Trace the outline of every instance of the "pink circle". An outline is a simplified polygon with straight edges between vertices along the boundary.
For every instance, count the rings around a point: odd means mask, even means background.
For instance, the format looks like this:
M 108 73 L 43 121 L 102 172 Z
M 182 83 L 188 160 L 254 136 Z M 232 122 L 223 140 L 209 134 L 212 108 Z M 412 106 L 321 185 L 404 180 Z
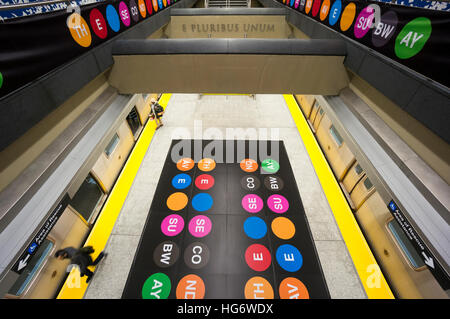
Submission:
M 354 34 L 356 38 L 360 38 L 364 37 L 371 28 L 374 18 L 374 10 L 372 7 L 368 6 L 360 12 L 355 22 L 354 29 Z
M 199 216 L 193 217 L 189 223 L 189 232 L 190 232 L 192 236 L 199 238 L 203 237 L 209 234 L 210 232 L 212 227 L 212 223 L 210 219 L 206 216 L 202 215 L 197 215 Z
M 249 194 L 245 196 L 244 196 L 241 203 L 243 207 L 247 212 L 252 213 L 258 213 L 263 207 L 263 200 L 257 195 L 253 194 Z
M 184 226 L 184 222 L 183 218 L 179 215 L 175 214 L 172 214 L 166 217 L 165 217 L 161 224 L 161 231 L 167 236 L 172 237 L 177 235 L 183 230 Z
M 130 17 L 130 13 L 125 3 L 123 2 L 122 1 L 119 5 L 119 15 L 124 25 L 128 27 L 130 25 L 131 21 Z
M 287 199 L 283 196 L 282 195 L 274 194 L 269 197 L 267 201 L 267 206 L 268 204 L 269 209 L 276 213 L 282 213 L 286 212 L 289 208 L 289 203 Z
M 295 9 L 297 9 L 299 5 L 300 1 L 301 0 L 295 0 L 295 6 L 294 4 Z

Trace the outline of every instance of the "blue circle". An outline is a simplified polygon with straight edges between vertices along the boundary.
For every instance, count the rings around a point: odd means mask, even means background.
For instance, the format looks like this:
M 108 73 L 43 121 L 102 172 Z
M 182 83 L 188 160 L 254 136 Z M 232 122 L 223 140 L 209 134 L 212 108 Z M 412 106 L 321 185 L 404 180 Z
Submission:
M 295 0 L 291 0 L 290 2 L 290 6 L 293 7 L 295 2 Z
M 164 8 L 163 1 L 162 0 L 158 0 L 158 5 L 160 10 L 162 10 Z
M 342 8 L 342 5 L 341 0 L 336 0 L 330 10 L 329 15 L 329 24 L 332 26 L 337 22 L 340 16 Z
M 258 217 L 250 217 L 245 220 L 244 225 L 244 230 L 248 237 L 252 238 L 253 239 L 259 239 L 265 236 L 267 232 L 267 228 L 266 224 L 263 219 L 262 219 Z
M 109 25 L 113 31 L 118 32 L 120 29 L 120 21 L 119 16 L 116 10 L 113 5 L 111 5 L 111 4 L 107 6 L 106 11 L 106 17 Z
M 184 189 L 188 187 L 191 183 L 191 177 L 187 174 L 182 173 L 175 176 L 172 180 L 172 186 L 177 189 Z
M 289 244 L 284 244 L 279 247 L 276 252 L 276 258 L 279 265 L 285 270 L 289 272 L 295 272 L 299 270 L 302 266 L 303 260 L 302 256 L 297 248 Z
M 195 210 L 201 212 L 205 211 L 211 208 L 213 204 L 213 199 L 210 194 L 204 193 L 200 193 L 196 195 L 195 195 L 192 200 L 192 205 Z

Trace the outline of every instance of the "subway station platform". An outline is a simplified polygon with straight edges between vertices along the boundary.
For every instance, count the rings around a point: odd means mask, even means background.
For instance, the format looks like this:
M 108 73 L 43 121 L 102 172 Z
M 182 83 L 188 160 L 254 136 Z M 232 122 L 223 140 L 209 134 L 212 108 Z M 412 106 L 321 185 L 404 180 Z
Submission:
M 448 299 L 450 295 L 450 137 L 447 120 L 450 115 L 450 81 L 444 70 L 450 66 L 446 53 L 450 6 L 447 2 L 366 0 L 152 0 L 90 0 L 70 4 L 62 0 L 9 0 L 0 4 L 1 36 L 5 49 L 0 57 L 0 258 L 0 296 L 5 299 L 355 299 Z M 162 126 L 153 118 L 158 111 L 157 101 L 164 110 Z
M 270 139 L 270 134 L 280 134 L 274 137 L 284 142 L 314 241 L 331 298 L 366 298 L 366 295 L 328 203 L 296 126 L 282 95 L 258 95 L 254 97 L 243 95 L 219 95 L 173 94 L 168 103 L 163 120 L 164 126 L 157 130 L 143 160 L 106 246 L 107 258 L 100 263 L 84 297 L 89 299 L 102 298 L 121 298 L 144 227 L 163 166 L 173 138 L 181 138 L 175 134 L 185 131 L 190 133 L 192 138 L 199 137 L 194 134 L 223 134 L 222 138 L 226 137 L 227 129 L 240 128 L 244 131 L 254 129 L 259 134 L 258 130 L 267 129 L 268 136 L 261 139 Z M 215 136 L 203 136 L 205 140 Z M 153 258 L 150 251 L 149 259 Z

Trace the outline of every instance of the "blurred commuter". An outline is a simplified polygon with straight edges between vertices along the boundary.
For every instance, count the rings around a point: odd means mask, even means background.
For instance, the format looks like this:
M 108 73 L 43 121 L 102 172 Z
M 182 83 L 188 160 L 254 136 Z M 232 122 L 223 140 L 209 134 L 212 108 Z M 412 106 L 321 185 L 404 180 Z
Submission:
M 149 113 L 150 118 L 155 120 L 157 125 L 156 129 L 159 129 L 163 124 L 161 119 L 164 113 L 164 110 L 162 106 L 158 103 L 156 101 L 153 97 L 151 100 L 151 108 L 150 115 Z
M 71 247 L 67 247 L 63 249 L 59 250 L 55 253 L 55 257 L 61 260 L 71 258 L 71 263 L 67 269 L 69 271 L 74 267 L 78 267 L 82 278 L 85 274 L 87 277 L 87 284 L 91 279 L 94 273 L 86 267 L 92 266 L 96 266 L 100 262 L 102 258 L 106 257 L 107 254 L 101 251 L 97 258 L 93 261 L 90 255 L 95 251 L 92 246 L 86 246 L 78 249 Z

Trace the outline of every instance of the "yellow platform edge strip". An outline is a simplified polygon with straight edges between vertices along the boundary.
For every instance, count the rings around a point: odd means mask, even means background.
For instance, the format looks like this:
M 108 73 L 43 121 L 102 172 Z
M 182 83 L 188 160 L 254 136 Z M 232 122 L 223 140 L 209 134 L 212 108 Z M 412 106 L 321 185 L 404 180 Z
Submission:
M 137 142 L 123 168 L 103 208 L 84 245 L 85 246 L 93 246 L 95 252 L 92 256 L 94 260 L 100 252 L 104 249 L 108 240 L 136 175 L 156 130 L 156 125 L 155 121 L 147 121 L 147 122 Z M 73 269 L 67 278 L 56 299 L 82 299 L 88 286 L 86 282 L 86 276 L 80 278 L 78 270 Z M 170 100 L 171 94 L 163 94 L 158 103 L 165 108 Z
M 339 185 L 326 159 L 293 95 L 283 95 L 283 96 L 293 118 L 315 170 L 334 216 L 364 289 L 369 299 L 393 299 L 394 296 L 381 271 L 366 241 Z

